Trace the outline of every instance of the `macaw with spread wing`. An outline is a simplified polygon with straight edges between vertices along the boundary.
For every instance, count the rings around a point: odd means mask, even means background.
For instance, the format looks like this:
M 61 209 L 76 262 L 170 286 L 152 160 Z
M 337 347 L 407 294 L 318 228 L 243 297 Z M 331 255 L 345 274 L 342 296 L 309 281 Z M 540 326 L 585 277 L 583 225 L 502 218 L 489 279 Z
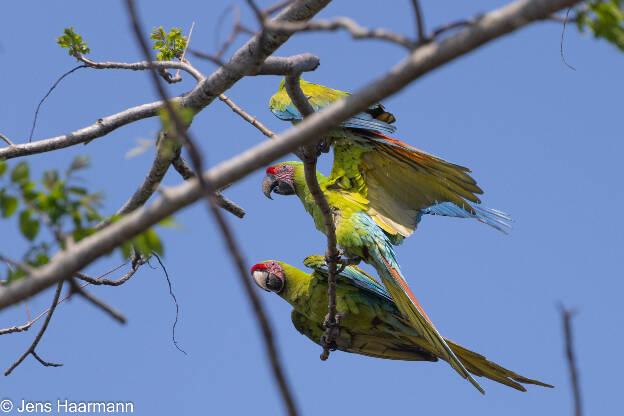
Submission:
M 345 317 L 340 321 L 339 331 L 331 347 L 342 351 L 380 358 L 411 361 L 436 361 L 440 358 L 444 359 L 419 328 L 414 326 L 402 316 L 385 288 L 357 267 L 348 266 L 337 275 L 337 312 Z M 308 256 L 303 263 L 314 271 L 311 275 L 280 261 L 266 261 L 252 266 L 251 273 L 256 284 L 265 290 L 275 292 L 294 307 L 291 317 L 296 329 L 319 345 L 324 331 L 322 326 L 327 309 L 327 267 L 322 256 Z M 482 376 L 522 391 L 527 391 L 521 383 L 552 387 L 547 384 L 521 376 L 488 360 L 482 356 L 445 338 L 447 343 L 467 370 L 477 376 Z M 473 380 L 476 387 L 483 393 L 483 389 Z
M 330 132 L 335 156 L 329 179 L 317 172 L 318 182 L 333 212 L 338 245 L 351 257 L 357 257 L 374 266 L 402 314 L 415 326 L 419 327 L 438 355 L 448 361 L 465 379 L 471 376 L 435 328 L 407 285 L 395 256 L 393 245 L 400 244 L 405 237 L 411 235 L 424 214 L 441 215 L 476 219 L 502 231 L 508 226 L 509 217 L 498 211 L 482 208 L 476 195 L 483 192 L 468 174 L 468 169 L 445 161 L 385 135 L 380 131 L 393 131 L 394 117 L 385 111 L 381 104 L 375 104 L 366 112 L 358 114 Z M 284 162 L 268 168 L 262 186 L 264 194 L 271 199 L 271 192 L 284 195 L 296 194 L 314 219 L 317 229 L 325 233 L 323 218 L 306 184 L 303 166 L 301 162 Z M 316 110 L 349 94 L 302 81 L 301 88 Z M 271 98 L 271 109 L 280 118 L 296 122 L 302 119 L 288 98 L 282 82 L 279 92 Z

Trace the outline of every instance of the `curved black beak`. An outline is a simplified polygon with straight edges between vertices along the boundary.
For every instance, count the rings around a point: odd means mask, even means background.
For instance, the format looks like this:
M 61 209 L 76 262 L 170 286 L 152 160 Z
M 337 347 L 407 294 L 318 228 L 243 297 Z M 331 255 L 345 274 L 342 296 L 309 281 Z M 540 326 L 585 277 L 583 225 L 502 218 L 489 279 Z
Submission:
M 271 194 L 271 193 L 279 184 L 279 182 L 273 174 L 267 174 L 264 178 L 262 182 L 262 190 L 264 194 L 267 198 L 272 199 Z

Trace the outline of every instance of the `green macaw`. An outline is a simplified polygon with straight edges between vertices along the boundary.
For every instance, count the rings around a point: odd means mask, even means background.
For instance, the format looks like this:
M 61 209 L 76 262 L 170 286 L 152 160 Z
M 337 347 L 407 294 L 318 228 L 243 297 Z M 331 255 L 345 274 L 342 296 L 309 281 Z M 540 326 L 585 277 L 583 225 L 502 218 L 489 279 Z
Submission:
M 380 358 L 410 361 L 436 361 L 440 358 L 445 359 L 429 341 L 418 326 L 414 326 L 402 316 L 389 293 L 379 283 L 357 267 L 347 266 L 337 277 L 337 311 L 342 317 L 338 333 L 331 347 L 342 351 Z M 327 268 L 323 256 L 308 256 L 303 263 L 314 271 L 311 275 L 289 265 L 275 260 L 267 261 L 254 265 L 251 270 L 252 277 L 258 286 L 265 290 L 274 292 L 294 307 L 291 317 L 296 329 L 319 345 L 324 331 L 322 327 L 327 310 Z M 552 387 L 548 384 L 521 376 L 452 341 L 444 339 L 468 371 L 477 376 L 482 376 L 522 391 L 527 391 L 521 383 Z M 483 393 L 483 389 L 476 384 L 477 388 Z
M 393 130 L 394 117 L 385 111 L 381 104 L 376 104 L 363 113 L 356 115 L 329 133 L 334 151 L 333 167 L 329 179 L 317 172 L 318 182 L 333 212 L 338 245 L 343 248 L 348 256 L 361 259 L 374 266 L 403 316 L 422 331 L 423 335 L 436 350 L 436 354 L 449 362 L 458 373 L 475 384 L 474 380 L 436 329 L 407 285 L 396 258 L 393 247 L 412 234 L 424 214 L 441 215 L 476 219 L 502 231 L 510 218 L 501 212 L 480 207 L 480 201 L 476 195 L 483 192 L 468 174 L 469 169 L 445 161 L 383 134 Z M 271 192 L 284 195 L 296 194 L 313 218 L 317 229 L 325 233 L 323 218 L 305 182 L 303 164 L 299 162 L 284 162 L 268 168 L 262 186 L 264 194 L 271 199 Z M 348 93 L 301 81 L 301 88 L 315 110 L 346 96 Z M 271 111 L 282 119 L 297 122 L 302 119 L 286 93 L 282 82 L 280 89 L 270 100 Z

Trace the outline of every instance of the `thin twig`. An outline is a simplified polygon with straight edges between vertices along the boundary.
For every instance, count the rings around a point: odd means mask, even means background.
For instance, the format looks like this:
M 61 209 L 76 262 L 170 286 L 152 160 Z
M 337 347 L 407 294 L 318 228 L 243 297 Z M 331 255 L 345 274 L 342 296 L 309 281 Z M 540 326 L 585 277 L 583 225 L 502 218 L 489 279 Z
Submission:
M 346 17 L 338 17 L 331 20 L 319 20 L 308 22 L 279 22 L 271 20 L 265 22 L 266 29 L 272 31 L 291 34 L 299 32 L 314 31 L 334 31 L 340 29 L 344 29 L 348 31 L 354 39 L 376 39 L 391 42 L 399 45 L 411 50 L 417 46 L 417 43 L 406 37 L 397 33 L 382 28 L 372 29 L 366 28 L 360 25 L 351 19 Z
M 83 298 L 102 310 L 120 323 L 124 325 L 127 321 L 126 317 L 123 314 L 101 300 L 94 295 L 86 291 L 82 288 L 72 279 L 70 281 L 71 289 L 72 293 L 80 295 Z
M 327 239 L 326 261 L 328 268 L 328 314 L 325 320 L 325 333 L 321 339 L 323 348 L 320 358 L 327 361 L 336 332 L 335 330 L 338 325 L 336 303 L 336 282 L 337 262 L 341 256 L 336 246 L 337 244 L 334 219 L 329 205 L 318 183 L 316 173 L 317 155 L 315 142 L 304 146 L 303 151 L 304 172 L 306 183 L 323 217 Z M 304 118 L 315 112 L 300 88 L 300 74 L 286 77 L 286 90 L 290 98 Z
M 176 328 L 179 318 L 179 304 L 175 295 L 172 288 L 172 284 L 167 271 L 163 263 L 160 258 L 156 253 L 152 253 L 156 258 L 162 269 L 165 275 L 169 290 L 170 295 L 174 302 L 176 310 L 174 322 L 172 326 L 172 341 L 175 347 L 185 355 L 188 355 L 185 350 L 180 347 L 177 341 L 175 332 Z
M 45 366 L 62 366 L 62 364 L 50 363 L 43 360 L 35 353 L 35 349 L 40 341 L 43 335 L 47 328 L 58 302 L 62 288 L 64 282 L 62 281 L 57 284 L 57 287 L 52 304 L 42 327 L 31 345 L 17 360 L 11 367 L 5 371 L 4 375 L 7 376 L 30 354 L 31 354 L 41 363 Z
M 113 216 L 118 217 L 126 214 L 144 205 L 158 188 L 161 182 L 172 163 L 176 153 L 175 150 L 170 148 L 170 144 L 177 144 L 172 143 L 165 131 L 160 131 L 156 144 L 156 149 L 153 162 L 145 178 L 134 193 L 118 211 Z M 112 223 L 111 219 L 104 219 L 93 228 L 100 230 Z
M 115 268 L 96 278 L 91 277 L 81 272 L 78 272 L 74 274 L 75 277 L 86 282 L 90 284 L 97 285 L 118 286 L 126 282 L 135 274 L 139 267 L 145 263 L 145 261 L 143 258 L 139 258 L 135 256 L 131 258 L 132 264 L 132 269 L 119 279 L 113 280 L 103 278 L 107 275 L 113 272 L 126 265 L 127 262 Z
M 60 82 L 62 80 L 67 76 L 79 69 L 87 67 L 87 65 L 80 65 L 67 72 L 60 76 L 44 96 L 40 101 L 36 109 L 28 141 L 31 142 L 36 124 L 40 108 L 43 103 Z
M 182 125 L 177 114 L 173 109 L 167 99 L 165 92 L 155 71 L 153 69 L 150 73 L 155 86 L 162 98 L 171 118 L 175 123 L 177 132 L 181 135 L 189 151 L 203 196 L 208 199 L 209 206 L 223 234 L 230 252 L 237 266 L 241 278 L 254 309 L 259 325 L 262 329 L 268 354 L 272 364 L 273 372 L 289 414 L 296 415 L 297 413 L 293 398 L 286 380 L 273 339 L 270 325 L 258 297 L 247 276 L 245 264 L 237 244 L 224 218 L 214 202 L 212 196 L 215 190 L 213 185 L 204 178 L 202 174 L 203 170 L 201 157 L 188 132 Z M 133 0 L 126 0 L 127 8 L 135 34 L 137 40 L 146 58 L 150 58 L 150 51 L 142 35 L 142 30 L 134 6 Z
M 1 139 L 6 142 L 9 146 L 14 146 L 14 144 L 8 137 L 1 133 L 0 134 L 0 139 Z
M 278 136 L 263 124 L 254 116 L 253 117 L 247 113 L 242 109 L 238 106 L 230 99 L 224 94 L 220 94 L 218 99 L 227 104 L 232 110 L 234 112 L 239 115 L 245 120 L 258 129 L 261 133 L 270 138 L 273 139 Z
M 145 263 L 144 259 L 140 259 L 137 261 L 133 260 L 132 265 L 132 270 L 125 274 L 122 278 L 115 280 L 104 279 L 104 277 L 112 273 L 127 264 L 129 262 L 126 262 L 108 271 L 97 278 L 94 278 L 79 272 L 74 275 L 77 278 L 88 282 L 78 288 L 82 289 L 90 284 L 99 285 L 104 285 L 117 286 L 123 284 L 135 273 L 139 266 Z M 26 331 L 41 318 L 50 312 L 51 308 L 47 309 L 31 320 L 30 317 L 30 312 L 26 301 L 27 309 L 27 323 L 23 325 L 0 329 L 0 335 L 17 332 L 21 332 Z M 70 293 L 58 301 L 57 305 L 72 297 L 72 293 Z
M 574 400 L 574 416 L 582 416 L 582 405 L 579 378 L 574 351 L 572 331 L 571 321 L 572 317 L 576 314 L 575 310 L 566 309 L 561 303 L 559 307 L 562 317 L 565 340 L 565 349 L 570 375 L 570 379 Z
M 244 209 L 240 206 L 223 195 L 219 192 L 227 187 L 222 187 L 219 191 L 215 192 L 214 198 L 216 205 L 225 210 L 240 218 L 244 217 L 246 213 Z M 182 157 L 178 150 L 178 154 L 174 159 L 172 163 L 177 172 L 187 181 L 196 177 L 195 173 L 193 170 Z
M 187 50 L 188 46 L 190 43 L 191 38 L 195 22 L 192 22 L 191 28 L 190 28 L 186 43 L 182 54 L 179 60 L 182 62 L 186 62 L 188 63 L 189 62 L 185 61 L 185 57 Z M 176 73 L 175 78 L 178 78 L 180 75 L 180 70 L 182 69 L 178 69 Z
M 421 44 L 426 41 L 424 23 L 420 5 L 418 0 L 411 0 L 415 16 L 418 43 Z
M 264 16 L 269 16 L 287 6 L 295 0 L 284 0 L 272 6 L 270 6 L 264 9 L 263 12 Z
M 568 19 L 569 13 L 572 8 L 571 6 L 570 8 L 568 8 L 564 19 L 563 20 L 563 24 L 560 43 L 560 55 L 563 62 L 566 66 L 575 71 L 577 70 L 567 62 L 564 55 L 563 50 L 563 45 L 566 26 Z

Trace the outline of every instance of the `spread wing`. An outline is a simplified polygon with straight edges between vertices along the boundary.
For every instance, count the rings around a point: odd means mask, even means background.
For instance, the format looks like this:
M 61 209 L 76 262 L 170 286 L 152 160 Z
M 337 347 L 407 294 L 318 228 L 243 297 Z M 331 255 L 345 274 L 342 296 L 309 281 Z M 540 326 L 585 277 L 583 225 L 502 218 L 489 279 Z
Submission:
M 327 183 L 328 189 L 343 190 L 350 193 L 357 192 L 368 200 L 368 213 L 382 229 L 391 235 L 410 236 L 423 214 L 444 215 L 477 219 L 502 231 L 510 218 L 500 211 L 490 210 L 479 206 L 480 200 L 476 195 L 484 193 L 469 174 L 470 169 L 443 160 L 393 138 L 374 132 L 351 129 L 346 138 L 334 140 L 334 162 L 331 175 Z
M 341 127 L 366 129 L 364 130 L 382 133 L 393 133 L 397 128 L 391 125 L 395 120 L 394 116 L 390 113 L 386 112 L 384 108 L 381 104 L 377 103 L 372 105 L 364 112 L 359 113 L 342 123 Z M 325 107 L 339 100 L 351 95 L 350 93 L 332 89 L 321 85 L 311 83 L 301 80 L 300 85 L 304 94 L 308 97 L 309 102 L 315 111 L 319 111 Z M 302 120 L 302 116 L 293 103 L 288 95 L 284 86 L 284 80 L 281 81 L 280 88 L 276 94 L 271 97 L 270 103 L 269 107 L 273 114 L 282 120 L 294 122 L 298 122 Z

